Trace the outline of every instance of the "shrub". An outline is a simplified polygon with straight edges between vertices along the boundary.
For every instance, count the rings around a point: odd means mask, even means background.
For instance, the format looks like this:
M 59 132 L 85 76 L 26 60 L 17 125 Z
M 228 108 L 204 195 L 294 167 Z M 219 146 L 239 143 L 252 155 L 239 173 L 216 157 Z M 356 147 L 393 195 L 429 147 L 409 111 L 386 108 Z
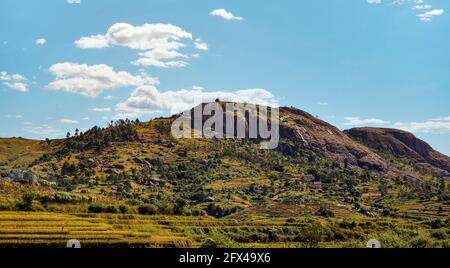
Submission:
M 308 248 L 317 248 L 322 240 L 322 236 L 323 230 L 322 226 L 318 224 L 314 224 L 302 230 L 300 234 L 300 240 L 305 243 Z
M 88 212 L 91 213 L 102 213 L 103 211 L 103 207 L 100 205 L 90 205 L 88 208 Z
M 108 213 L 112 214 L 116 214 L 120 211 L 119 210 L 116 206 L 110 206 L 112 205 L 108 206 L 105 208 L 105 212 Z
M 416 248 L 431 248 L 432 246 L 432 241 L 429 240 L 431 239 L 421 236 L 419 236 L 411 241 L 411 247 Z
M 96 214 L 103 213 L 115 214 L 119 213 L 119 209 L 115 206 L 112 205 L 106 206 L 95 204 L 88 206 L 88 212 L 91 213 L 98 213 Z
M 334 217 L 334 212 L 330 210 L 325 207 L 320 207 L 318 211 L 318 215 L 324 217 L 328 218 L 329 217 Z
M 219 234 L 213 234 L 208 238 L 204 240 L 201 246 L 201 248 L 210 248 L 208 249 L 215 248 L 235 248 L 236 246 L 235 242 L 233 241 L 229 238 L 223 235 Z
M 32 211 L 33 209 L 33 202 L 36 198 L 36 194 L 33 192 L 27 192 L 22 195 L 22 200 L 20 204 L 18 205 L 20 210 L 25 211 Z
M 125 214 L 129 214 L 130 210 L 130 209 L 129 207 L 125 205 L 121 205 L 120 207 L 119 205 L 119 209 L 120 213 Z
M 140 205 L 138 209 L 139 214 L 144 215 L 153 215 L 157 214 L 158 210 L 156 206 L 152 205 Z
M 227 216 L 235 213 L 243 209 L 241 208 L 243 207 L 235 206 L 227 206 L 219 204 L 218 204 L 213 203 L 209 204 L 206 211 L 208 215 L 217 217 L 219 218 Z

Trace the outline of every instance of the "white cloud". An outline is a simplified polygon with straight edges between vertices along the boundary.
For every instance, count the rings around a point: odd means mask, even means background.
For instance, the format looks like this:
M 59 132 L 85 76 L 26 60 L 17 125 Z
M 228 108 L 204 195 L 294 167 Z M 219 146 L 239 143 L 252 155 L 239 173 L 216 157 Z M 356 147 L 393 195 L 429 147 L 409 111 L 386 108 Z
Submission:
M 192 40 L 192 34 L 175 25 L 167 24 L 145 24 L 141 26 L 135 26 L 124 23 L 116 23 L 109 28 L 106 34 L 94 35 L 81 38 L 75 42 L 76 46 L 83 49 L 96 48 L 105 48 L 113 46 L 120 46 L 135 50 L 144 51 L 139 54 L 140 58 L 132 62 L 134 65 L 151 66 L 162 68 L 184 67 L 188 65 L 185 61 L 164 61 L 162 60 L 181 58 L 189 58 L 178 51 L 188 45 L 182 40 Z
M 80 4 L 81 2 L 81 0 L 67 0 L 67 3 L 72 4 Z
M 381 119 L 373 118 L 366 119 L 362 119 L 358 117 L 345 117 L 346 122 L 343 123 L 343 125 L 350 126 L 359 126 L 378 125 L 389 124 L 390 122 L 391 121 L 386 121 Z
M 209 48 L 208 44 L 204 42 L 200 39 L 196 39 L 195 42 L 195 47 L 200 50 L 205 50 L 205 51 L 209 49 Z
M 109 43 L 106 37 L 102 35 L 92 35 L 94 36 L 84 37 L 74 42 L 76 46 L 82 49 L 96 49 L 109 47 Z
M 189 65 L 186 61 L 162 61 L 162 59 L 188 58 L 187 56 L 173 50 L 172 51 L 160 49 L 155 49 L 142 53 L 138 54 L 142 57 L 136 61 L 132 62 L 133 65 L 152 66 L 162 68 L 176 68 L 185 67 Z
M 426 1 L 422 0 L 394 0 L 390 2 L 392 3 L 390 4 L 401 5 L 406 5 L 411 6 L 412 10 L 424 12 L 416 15 L 421 21 L 425 22 L 429 22 L 431 21 L 433 17 L 443 15 L 446 11 L 442 9 L 437 9 L 429 10 L 433 8 L 431 5 L 426 3 Z M 380 0 L 368 0 L 366 1 L 370 4 L 380 4 L 383 2 Z M 425 12 L 423 11 L 428 10 L 430 11 Z
M 27 80 L 26 77 L 23 76 L 19 74 L 11 74 L 11 75 L 6 72 L 1 72 L 0 75 L 0 80 L 3 81 L 23 81 Z
M 119 114 L 115 117 L 137 117 L 144 114 L 150 114 L 160 112 L 178 113 L 189 109 L 203 102 L 211 102 L 218 98 L 223 101 L 230 101 L 248 103 L 253 103 L 272 106 L 278 106 L 277 102 L 273 94 L 264 89 L 248 89 L 231 92 L 218 91 L 214 92 L 206 92 L 200 86 L 189 90 L 183 89 L 176 91 L 161 92 L 153 86 L 143 86 L 135 89 L 129 98 L 124 102 L 117 104 L 116 110 Z
M 210 15 L 213 16 L 221 17 L 226 20 L 243 20 L 243 18 L 241 17 L 234 16 L 233 14 L 225 9 L 216 9 L 211 12 Z
M 8 83 L 10 82 L 5 82 L 4 85 L 11 89 L 21 92 L 26 92 L 28 91 L 28 87 L 27 84 L 20 82 Z
M 69 119 L 61 119 L 59 122 L 63 124 L 79 124 L 79 122 L 75 120 Z
M 135 26 L 124 23 L 116 23 L 110 27 L 105 35 L 99 35 L 88 37 L 84 37 L 74 43 L 81 48 L 96 48 L 96 46 L 92 47 L 89 45 L 92 37 L 96 40 L 102 39 L 106 45 L 120 46 L 127 47 L 131 49 L 142 50 L 160 49 L 163 48 L 167 50 L 179 49 L 185 45 L 178 40 L 185 38 L 192 39 L 192 34 L 185 31 L 179 27 L 169 24 L 145 24 L 141 26 Z
M 40 45 L 41 46 L 46 44 L 47 42 L 47 40 L 43 38 L 39 38 L 41 39 L 37 39 L 35 42 L 36 45 Z
M 46 136 L 49 138 L 53 138 L 65 136 L 63 132 L 48 125 L 44 124 L 43 125 L 37 126 L 29 125 L 24 127 L 24 131 L 37 135 Z
M 443 134 L 450 133 L 450 122 L 446 121 L 445 122 L 441 121 L 427 121 L 425 122 L 415 122 L 405 123 L 399 122 L 395 123 L 395 127 L 400 129 L 414 133 L 422 133 Z
M 323 106 L 327 106 L 330 104 L 327 102 L 322 102 L 321 101 L 317 102 L 318 105 Z
M 114 96 L 110 95 L 106 96 L 103 98 L 106 100 L 111 100 L 115 98 Z
M 133 86 L 154 85 L 159 84 L 159 80 L 144 73 L 135 76 L 123 71 L 116 72 L 112 67 L 103 64 L 97 65 L 90 65 L 66 62 L 67 63 L 59 63 L 50 67 L 50 72 L 56 76 L 56 80 L 47 85 L 46 87 L 52 90 L 60 90 L 83 95 L 89 97 L 96 97 L 106 90 L 122 88 Z
M 414 133 L 422 133 L 441 134 L 445 134 L 450 133 L 450 116 L 445 117 L 435 118 L 422 122 L 411 122 L 407 123 L 399 122 L 395 123 L 395 127 L 407 131 Z
M 3 85 L 4 85 L 9 88 L 20 92 L 27 92 L 28 90 L 27 78 L 22 75 L 18 74 L 9 74 L 6 72 L 1 72 L 0 75 L 0 81 L 3 81 Z
M 194 90 L 198 90 L 203 91 L 205 88 L 201 86 L 195 85 L 194 85 L 190 88 Z
M 19 114 L 13 115 L 8 114 L 4 116 L 6 117 L 4 118 L 14 118 L 19 119 L 23 118 L 23 116 Z
M 424 10 L 429 9 L 433 6 L 429 5 L 416 5 L 412 8 L 416 10 Z
M 431 121 L 450 121 L 450 116 L 446 117 L 443 117 L 431 119 Z
M 89 111 L 96 112 L 111 112 L 111 108 L 110 107 L 107 107 L 103 108 L 93 108 L 89 109 Z
M 415 15 L 421 19 L 419 20 L 426 22 L 430 22 L 434 16 L 439 16 L 445 13 L 446 12 L 442 9 L 435 9 L 421 14 Z
M 35 125 L 32 123 L 25 125 L 24 130 L 25 131 L 32 134 L 42 136 L 40 137 L 44 136 L 48 138 L 60 138 L 65 136 L 65 133 L 60 130 L 56 129 L 52 126 L 46 124 L 40 125 Z

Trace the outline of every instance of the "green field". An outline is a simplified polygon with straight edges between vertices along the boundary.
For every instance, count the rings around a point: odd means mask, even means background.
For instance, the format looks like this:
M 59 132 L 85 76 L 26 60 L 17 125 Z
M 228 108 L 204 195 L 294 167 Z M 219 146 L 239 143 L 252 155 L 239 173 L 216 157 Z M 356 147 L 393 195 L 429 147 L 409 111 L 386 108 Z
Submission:
M 73 239 L 79 240 L 83 247 L 121 247 L 146 248 L 163 247 L 168 248 L 225 247 L 256 247 L 260 248 L 271 247 L 281 248 L 288 247 L 365 247 L 365 242 L 372 238 L 377 238 L 387 247 L 448 247 L 450 243 L 448 221 L 422 221 L 419 225 L 402 221 L 397 221 L 382 219 L 334 220 L 329 220 L 317 218 L 301 219 L 279 219 L 272 220 L 255 216 L 247 221 L 238 219 L 218 219 L 211 217 L 157 216 L 124 215 L 108 214 L 69 214 L 38 212 L 0 212 L 0 247 L 65 247 L 68 240 Z

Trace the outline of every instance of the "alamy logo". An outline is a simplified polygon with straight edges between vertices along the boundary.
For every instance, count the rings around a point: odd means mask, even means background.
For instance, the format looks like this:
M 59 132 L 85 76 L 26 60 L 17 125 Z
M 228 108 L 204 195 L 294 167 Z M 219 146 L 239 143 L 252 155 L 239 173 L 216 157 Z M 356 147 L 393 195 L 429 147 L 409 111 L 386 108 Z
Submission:
M 280 135 L 279 134 L 279 109 L 261 105 L 233 103 L 223 103 L 218 101 L 213 103 L 205 103 L 197 106 L 192 110 L 184 112 L 173 122 L 171 130 L 173 137 L 177 139 L 186 138 L 227 139 L 225 138 L 236 139 L 252 139 L 260 141 L 260 149 L 274 149 L 278 147 Z

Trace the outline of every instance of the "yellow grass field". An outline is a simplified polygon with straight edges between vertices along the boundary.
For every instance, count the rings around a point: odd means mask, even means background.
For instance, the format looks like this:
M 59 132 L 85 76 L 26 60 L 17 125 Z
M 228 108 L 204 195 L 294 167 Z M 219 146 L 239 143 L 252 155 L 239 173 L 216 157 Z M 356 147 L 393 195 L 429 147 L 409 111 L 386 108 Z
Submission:
M 191 242 L 186 236 L 171 226 L 172 221 L 163 217 L 150 217 L 106 215 L 97 216 L 87 215 L 77 215 L 46 213 L 36 213 L 2 212 L 0 215 L 0 247 L 65 247 L 68 240 L 73 239 L 79 239 L 83 247 L 188 247 L 193 246 Z M 183 224 L 190 225 L 194 223 L 187 221 L 178 221 L 178 225 Z M 198 221 L 201 225 L 202 221 Z M 203 224 L 207 224 L 206 220 Z

